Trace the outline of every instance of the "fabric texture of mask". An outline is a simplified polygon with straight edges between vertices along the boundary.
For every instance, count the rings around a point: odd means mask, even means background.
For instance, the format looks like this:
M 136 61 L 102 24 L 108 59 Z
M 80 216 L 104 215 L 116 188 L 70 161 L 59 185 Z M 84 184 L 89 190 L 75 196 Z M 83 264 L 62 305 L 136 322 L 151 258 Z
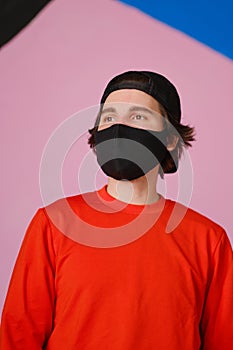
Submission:
M 94 137 L 95 137 L 97 160 L 102 169 L 107 176 L 120 180 L 134 180 L 146 174 L 162 161 L 165 157 L 167 152 L 166 143 L 167 130 L 155 131 L 136 128 L 121 124 L 115 124 L 107 128 L 96 132 Z

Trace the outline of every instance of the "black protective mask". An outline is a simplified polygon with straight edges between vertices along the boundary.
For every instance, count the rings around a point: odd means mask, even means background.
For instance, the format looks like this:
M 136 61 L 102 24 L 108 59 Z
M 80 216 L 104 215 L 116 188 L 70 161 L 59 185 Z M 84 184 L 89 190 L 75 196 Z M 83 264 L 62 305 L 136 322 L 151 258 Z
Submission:
M 121 124 L 115 124 L 107 128 L 96 132 L 94 136 L 96 148 L 97 160 L 102 169 L 107 176 L 120 180 L 134 180 L 146 174 L 163 160 L 167 154 L 166 142 L 167 130 L 155 131 L 136 128 Z

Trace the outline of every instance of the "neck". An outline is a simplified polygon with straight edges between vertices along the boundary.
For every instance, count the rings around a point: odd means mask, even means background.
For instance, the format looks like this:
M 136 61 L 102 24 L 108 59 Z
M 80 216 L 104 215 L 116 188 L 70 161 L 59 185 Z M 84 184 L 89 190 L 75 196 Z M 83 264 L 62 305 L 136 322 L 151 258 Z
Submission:
M 160 197 L 156 189 L 158 174 L 158 167 L 156 167 L 146 174 L 146 175 L 139 178 L 131 181 L 123 180 L 116 180 L 112 178 L 108 178 L 107 192 L 113 197 L 123 202 L 140 205 L 147 204 L 151 204 L 157 201 Z

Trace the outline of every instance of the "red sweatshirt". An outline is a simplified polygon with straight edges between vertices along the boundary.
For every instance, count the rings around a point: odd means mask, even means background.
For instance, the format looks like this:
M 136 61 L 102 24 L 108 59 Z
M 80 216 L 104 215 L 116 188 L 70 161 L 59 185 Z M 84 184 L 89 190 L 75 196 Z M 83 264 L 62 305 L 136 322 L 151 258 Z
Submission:
M 64 350 L 156 350 L 233 350 L 233 265 L 232 250 L 226 234 L 222 228 L 205 217 L 188 208 L 179 226 L 176 226 L 171 233 L 166 233 L 166 227 L 175 204 L 173 201 L 162 199 L 153 205 L 127 205 L 112 198 L 104 188 L 97 192 L 75 196 L 60 200 L 49 206 L 38 210 L 29 226 L 18 257 L 11 280 L 2 316 L 0 350 Z M 65 203 L 70 205 L 71 217 L 65 209 Z M 96 236 L 90 236 L 96 232 Z

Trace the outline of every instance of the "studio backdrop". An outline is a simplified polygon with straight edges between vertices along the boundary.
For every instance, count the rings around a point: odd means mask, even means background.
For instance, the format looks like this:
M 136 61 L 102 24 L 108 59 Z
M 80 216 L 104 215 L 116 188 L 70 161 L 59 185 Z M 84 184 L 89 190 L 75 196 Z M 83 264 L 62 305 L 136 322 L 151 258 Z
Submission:
M 111 77 L 125 70 L 153 70 L 165 75 L 175 84 L 181 97 L 183 118 L 183 123 L 196 126 L 196 140 L 191 150 L 186 154 L 176 175 L 166 175 L 164 181 L 160 181 L 161 191 L 168 197 L 179 200 L 214 220 L 224 227 L 233 243 L 232 220 L 233 176 L 232 153 L 232 130 L 233 126 L 232 109 L 233 76 L 232 19 L 232 4 L 231 0 L 215 1 L 121 1 L 101 0 L 95 1 L 56 0 L 40 2 L 32 8 L 31 1 L 2 1 L 1 6 L 0 98 L 1 118 L 1 273 L 0 308 L 3 303 L 14 263 L 27 226 L 38 207 L 44 206 L 44 199 L 52 201 L 59 197 L 99 188 L 107 180 L 98 170 L 95 157 L 87 145 L 88 129 L 92 127 L 96 116 L 95 112 L 104 88 Z M 48 145 L 55 145 L 53 156 L 46 165 L 46 176 L 41 176 L 41 168 Z M 44 184 L 47 180 L 49 195 L 44 192 Z M 75 119 L 75 124 L 69 123 Z

